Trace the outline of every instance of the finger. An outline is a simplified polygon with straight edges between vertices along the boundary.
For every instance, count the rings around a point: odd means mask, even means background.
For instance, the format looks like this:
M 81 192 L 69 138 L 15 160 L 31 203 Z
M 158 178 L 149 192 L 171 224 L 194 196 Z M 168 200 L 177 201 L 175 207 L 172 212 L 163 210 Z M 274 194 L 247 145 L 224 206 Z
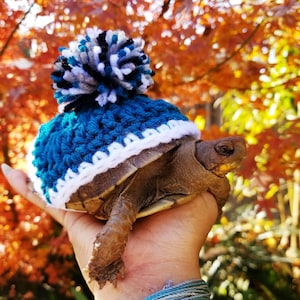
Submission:
M 23 171 L 14 169 L 6 164 L 2 164 L 1 167 L 4 175 L 11 186 L 17 193 L 21 195 L 35 205 L 39 207 L 48 213 L 57 221 L 62 224 L 63 222 L 65 211 L 48 206 L 34 190 L 31 182 L 27 175 Z

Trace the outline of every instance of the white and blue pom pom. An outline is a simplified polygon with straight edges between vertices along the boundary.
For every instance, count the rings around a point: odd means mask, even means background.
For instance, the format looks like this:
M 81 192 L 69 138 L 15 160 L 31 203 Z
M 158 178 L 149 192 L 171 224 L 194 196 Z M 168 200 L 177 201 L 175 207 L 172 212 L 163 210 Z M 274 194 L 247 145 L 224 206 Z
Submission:
M 77 40 L 70 43 L 68 48 L 60 48 L 61 53 L 54 65 L 55 69 L 51 76 L 55 93 L 54 95 L 59 105 L 59 111 L 62 112 L 75 108 L 91 101 L 96 101 L 100 106 L 104 106 L 108 102 L 114 103 L 120 98 L 128 98 L 136 94 L 143 94 L 153 82 L 152 77 L 155 73 L 150 69 L 149 62 L 149 57 L 143 52 L 144 42 L 141 38 L 132 39 L 127 37 L 123 31 L 104 31 L 94 28 L 89 28 L 86 32 L 86 36 L 78 36 Z

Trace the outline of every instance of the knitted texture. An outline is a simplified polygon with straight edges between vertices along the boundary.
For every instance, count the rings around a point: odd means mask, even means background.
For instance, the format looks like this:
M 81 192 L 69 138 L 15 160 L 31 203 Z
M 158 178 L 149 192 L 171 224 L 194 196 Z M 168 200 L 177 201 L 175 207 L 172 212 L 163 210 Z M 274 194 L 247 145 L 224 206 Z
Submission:
M 205 281 L 198 279 L 200 280 L 192 280 L 188 281 L 172 286 L 168 286 L 157 292 L 145 298 L 144 300 L 181 300 L 185 299 L 192 300 L 207 300 L 211 299 L 210 294 L 207 283 Z
M 199 138 L 199 132 L 195 124 L 191 122 L 174 106 L 163 100 L 153 100 L 145 95 L 141 94 L 152 81 L 151 77 L 153 73 L 149 68 L 149 59 L 141 49 L 141 40 L 126 39 L 123 32 L 104 32 L 94 29 L 89 29 L 85 38 L 80 37 L 77 42 L 70 43 L 70 49 L 65 48 L 55 64 L 55 71 L 51 74 L 54 81 L 55 97 L 58 102 L 60 114 L 41 126 L 28 157 L 29 163 L 29 175 L 33 182 L 35 188 L 48 203 L 58 208 L 64 208 L 70 197 L 79 187 L 92 181 L 95 176 L 117 166 L 121 163 L 144 150 L 188 136 Z
M 123 31 L 104 31 L 94 28 L 88 28 L 86 36 L 79 36 L 77 40 L 69 44 L 69 48 L 61 48 L 61 55 L 54 64 L 55 70 L 51 76 L 54 82 L 53 87 L 56 91 L 54 95 L 59 105 L 59 111 L 64 111 L 66 107 L 73 107 L 92 98 L 92 101 L 96 101 L 102 106 L 109 102 L 116 102 L 119 97 L 126 98 L 134 94 L 144 93 L 153 82 L 151 77 L 154 73 L 149 66 L 149 58 L 142 49 L 144 45 L 144 41 L 140 38 L 132 39 L 128 39 Z M 92 95 L 92 97 L 87 97 L 87 95 Z
M 161 143 L 168 143 L 173 139 L 177 139 L 187 135 L 198 136 L 198 131 L 194 124 L 188 121 L 173 105 L 161 100 L 154 101 L 144 96 L 138 95 L 133 99 L 125 99 L 115 104 L 111 103 L 104 107 L 91 108 L 87 107 L 79 112 L 72 111 L 58 115 L 47 123 L 41 126 L 34 147 L 33 154 L 35 158 L 33 162 L 36 178 L 34 182 L 40 181 L 35 188 L 46 197 L 47 201 L 57 207 L 63 208 L 70 196 L 81 185 L 90 182 L 96 174 L 102 173 L 116 166 L 131 156 L 139 154 L 142 150 L 154 147 Z

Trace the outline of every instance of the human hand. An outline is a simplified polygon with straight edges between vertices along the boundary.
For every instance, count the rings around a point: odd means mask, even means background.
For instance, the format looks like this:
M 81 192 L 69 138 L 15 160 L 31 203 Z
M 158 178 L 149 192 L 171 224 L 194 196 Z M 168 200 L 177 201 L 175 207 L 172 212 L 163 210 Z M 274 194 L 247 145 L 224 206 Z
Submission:
M 142 299 L 148 295 L 159 290 L 170 280 L 175 284 L 188 280 L 200 278 L 199 267 L 199 251 L 206 239 L 207 235 L 215 221 L 218 214 L 217 204 L 213 196 L 208 193 L 199 194 L 191 201 L 183 205 L 136 221 L 131 232 L 123 257 L 126 269 L 126 275 L 124 279 L 120 279 L 116 288 L 111 284 L 106 284 L 104 288 L 100 290 L 97 283 L 89 279 L 86 267 L 92 254 L 93 243 L 97 234 L 103 227 L 103 223 L 92 216 L 85 213 L 61 210 L 50 207 L 32 190 L 29 179 L 24 172 L 10 168 L 6 165 L 2 165 L 2 169 L 8 181 L 15 191 L 50 214 L 53 218 L 66 228 L 79 265 L 85 279 L 96 299 Z

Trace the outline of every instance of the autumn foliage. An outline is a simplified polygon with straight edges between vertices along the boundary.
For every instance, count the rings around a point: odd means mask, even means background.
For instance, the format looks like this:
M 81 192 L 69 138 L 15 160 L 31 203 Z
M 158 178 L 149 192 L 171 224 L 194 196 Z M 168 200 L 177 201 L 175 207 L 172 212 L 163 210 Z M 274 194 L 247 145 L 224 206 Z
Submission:
M 105 29 L 121 29 L 131 36 L 142 36 L 146 43 L 145 48 L 151 59 L 151 67 L 155 71 L 154 84 L 148 94 L 154 98 L 163 98 L 179 106 L 201 128 L 203 137 L 207 139 L 232 134 L 243 135 L 248 142 L 248 155 L 238 175 L 229 176 L 234 189 L 224 216 L 212 232 L 205 250 L 206 258 L 223 259 L 232 245 L 238 250 L 243 243 L 260 247 L 265 251 L 281 258 L 272 262 L 268 270 L 283 263 L 290 279 L 291 300 L 294 294 L 300 292 L 300 250 L 299 221 L 300 199 L 300 35 L 300 5 L 296 0 L 274 1 L 219 1 L 215 0 L 147 1 L 59 1 L 37 0 L 33 1 L 1 1 L 0 9 L 0 161 L 19 168 L 26 169 L 26 154 L 29 144 L 35 136 L 39 125 L 52 117 L 58 111 L 51 87 L 50 74 L 60 46 L 65 46 L 87 27 L 95 26 Z M 72 288 L 81 285 L 70 244 L 64 231 L 45 214 L 14 193 L 0 173 L 0 295 L 10 299 L 38 299 L 36 287 L 47 285 L 49 292 L 58 291 L 60 297 L 72 297 Z M 232 279 L 223 291 L 231 300 L 233 288 L 239 289 Z M 218 244 L 225 248 L 211 256 L 211 247 L 218 250 Z M 213 289 L 216 300 L 223 293 L 218 289 Z M 203 272 L 209 274 L 209 267 L 206 263 Z M 267 299 L 261 287 L 258 294 Z M 250 225 L 237 231 L 238 225 Z M 278 225 L 282 228 L 282 232 L 274 232 Z M 244 252 L 238 252 L 242 258 L 248 257 Z M 233 228 L 237 235 L 231 236 Z M 257 244 L 258 237 L 263 243 Z

